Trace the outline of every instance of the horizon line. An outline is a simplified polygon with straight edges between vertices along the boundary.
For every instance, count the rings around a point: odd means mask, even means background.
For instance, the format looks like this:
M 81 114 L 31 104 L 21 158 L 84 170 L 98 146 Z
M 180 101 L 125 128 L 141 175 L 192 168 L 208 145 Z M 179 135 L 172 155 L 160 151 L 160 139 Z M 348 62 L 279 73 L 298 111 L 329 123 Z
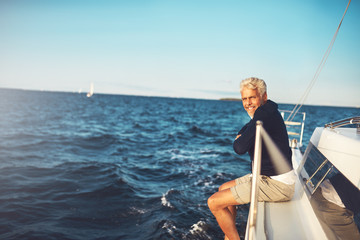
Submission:
M 176 96 L 172 96 L 150 95 L 138 95 L 134 94 L 118 93 L 109 93 L 97 92 L 99 93 L 94 93 L 94 95 L 115 95 L 124 96 L 145 97 L 153 97 L 164 98 L 185 99 L 203 100 L 216 101 L 237 101 L 241 102 L 241 98 L 230 97 L 208 98 L 185 97 Z M 59 90 L 31 89 L 18 88 L 6 87 L 0 87 L 0 89 L 7 90 L 25 91 L 42 92 L 64 93 L 82 94 L 86 95 L 86 91 L 82 92 L 74 91 Z M 329 107 L 350 108 L 355 108 L 359 110 L 360 106 L 346 106 L 322 104 L 303 104 L 303 106 L 308 106 Z M 296 103 L 292 103 L 276 102 L 278 104 L 296 105 Z

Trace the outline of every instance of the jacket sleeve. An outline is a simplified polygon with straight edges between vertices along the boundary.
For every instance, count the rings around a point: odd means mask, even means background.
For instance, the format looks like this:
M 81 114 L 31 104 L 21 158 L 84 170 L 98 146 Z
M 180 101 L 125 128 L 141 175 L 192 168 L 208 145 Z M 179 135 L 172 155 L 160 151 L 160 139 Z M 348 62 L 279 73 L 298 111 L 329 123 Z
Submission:
M 238 133 L 242 135 L 236 139 L 233 144 L 233 148 L 236 153 L 242 155 L 240 154 L 245 154 L 253 145 L 254 147 L 255 135 L 255 130 L 256 128 L 255 121 L 252 120 L 242 128 Z
M 244 125 L 238 133 L 237 135 L 239 135 L 243 133 L 245 130 L 246 132 L 246 128 L 247 129 L 249 124 L 250 124 L 250 122 Z

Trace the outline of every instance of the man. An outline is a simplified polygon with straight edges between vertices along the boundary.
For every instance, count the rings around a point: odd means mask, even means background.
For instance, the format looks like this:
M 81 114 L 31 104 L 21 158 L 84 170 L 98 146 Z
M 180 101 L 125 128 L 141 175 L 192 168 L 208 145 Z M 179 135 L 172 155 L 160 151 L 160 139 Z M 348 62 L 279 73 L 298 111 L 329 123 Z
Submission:
M 256 78 L 247 78 L 241 82 L 240 89 L 244 109 L 246 110 L 251 119 L 239 132 L 233 144 L 233 147 L 236 153 L 241 154 L 248 152 L 253 162 L 256 121 L 263 121 L 263 126 L 283 155 L 287 162 L 282 162 L 278 159 L 271 159 L 266 148 L 262 147 L 261 174 L 259 181 L 259 201 L 287 201 L 291 199 L 294 193 L 295 179 L 295 174 L 292 168 L 291 159 L 291 150 L 289 146 L 288 137 L 285 124 L 277 108 L 277 104 L 267 98 L 266 84 L 263 80 Z M 236 205 L 245 204 L 250 203 L 251 175 L 247 175 L 225 183 L 219 187 L 219 191 L 212 195 L 208 200 L 208 206 L 215 217 L 225 235 L 225 239 L 235 240 L 240 238 L 235 224 L 236 214 Z

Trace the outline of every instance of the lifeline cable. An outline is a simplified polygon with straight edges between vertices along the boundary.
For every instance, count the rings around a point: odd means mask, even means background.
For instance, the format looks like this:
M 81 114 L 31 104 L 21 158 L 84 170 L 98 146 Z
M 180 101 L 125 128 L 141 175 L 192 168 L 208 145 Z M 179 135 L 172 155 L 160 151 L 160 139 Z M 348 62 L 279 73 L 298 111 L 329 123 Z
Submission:
M 313 77 L 303 96 L 300 99 L 299 103 L 297 103 L 290 114 L 287 119 L 288 122 L 290 118 L 291 118 L 290 122 L 295 116 L 304 103 L 311 90 L 317 79 L 324 66 L 327 59 L 333 46 L 338 33 L 343 20 L 350 4 L 351 0 L 349 0 L 349 1 L 346 8 L 341 20 L 333 37 L 318 67 L 316 72 Z

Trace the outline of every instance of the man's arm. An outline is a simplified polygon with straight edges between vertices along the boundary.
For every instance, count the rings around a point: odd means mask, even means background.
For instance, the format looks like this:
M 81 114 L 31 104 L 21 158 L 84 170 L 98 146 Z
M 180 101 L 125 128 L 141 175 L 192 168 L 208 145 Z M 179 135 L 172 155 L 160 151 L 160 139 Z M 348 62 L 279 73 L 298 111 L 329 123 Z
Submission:
M 250 121 L 238 134 L 233 144 L 234 151 L 238 154 L 240 154 L 241 155 L 246 153 L 250 148 L 250 147 L 254 145 L 255 137 L 255 130 L 256 126 L 254 121 Z

